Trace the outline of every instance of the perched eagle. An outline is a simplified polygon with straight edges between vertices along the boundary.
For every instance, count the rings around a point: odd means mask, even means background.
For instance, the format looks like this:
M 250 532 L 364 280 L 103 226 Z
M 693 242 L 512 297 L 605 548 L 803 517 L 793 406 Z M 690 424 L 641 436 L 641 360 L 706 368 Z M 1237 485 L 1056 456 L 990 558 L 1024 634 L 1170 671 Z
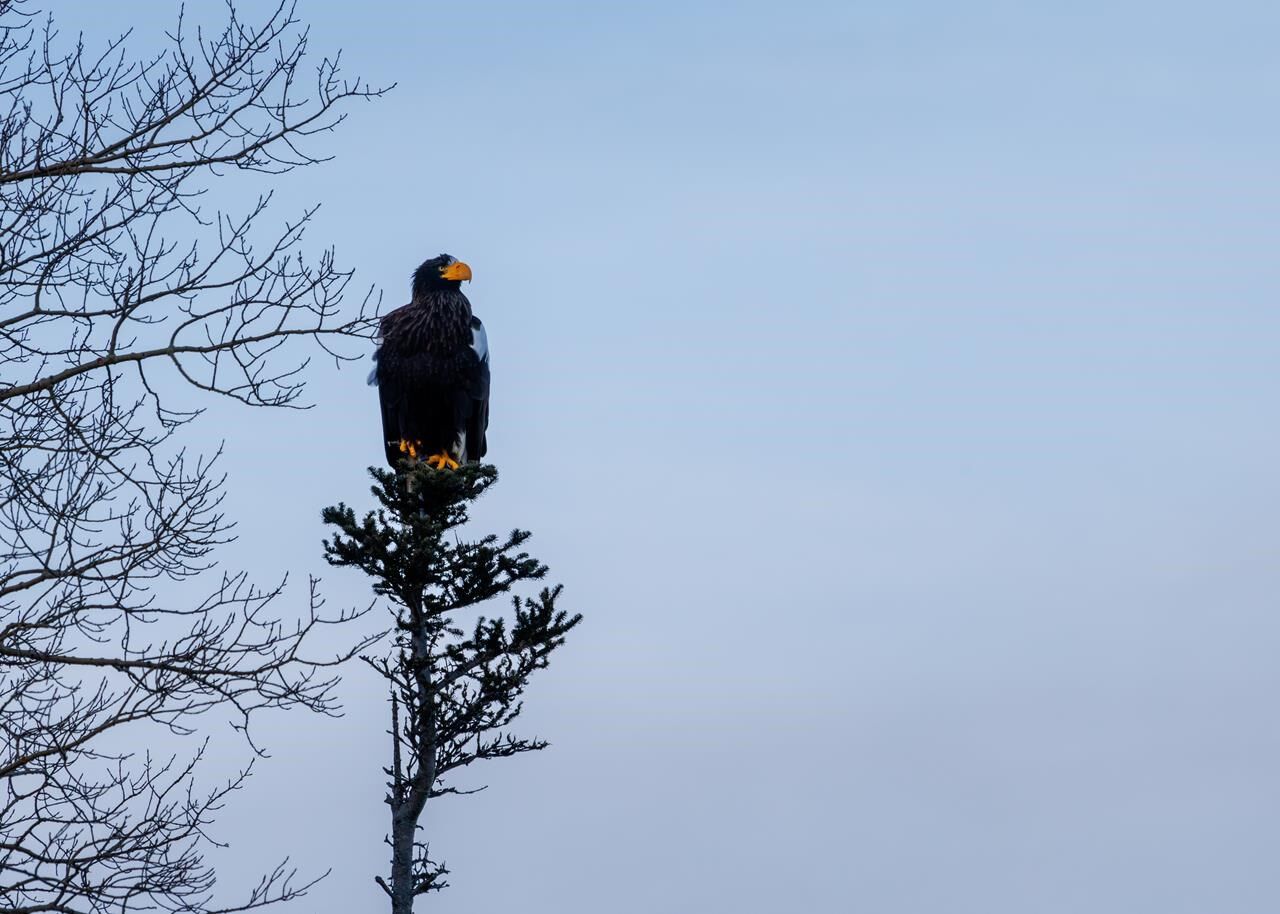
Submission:
M 378 386 L 386 457 L 392 468 L 399 468 L 402 462 L 423 460 L 436 469 L 456 469 L 461 462 L 475 463 L 485 455 L 489 405 L 490 370 L 487 338 L 481 321 L 472 314 L 470 302 L 460 289 L 461 282 L 472 278 L 470 266 L 444 253 L 423 263 L 413 274 L 411 302 L 386 314 L 380 322 L 380 344 L 374 355 L 376 364 L 368 382 Z

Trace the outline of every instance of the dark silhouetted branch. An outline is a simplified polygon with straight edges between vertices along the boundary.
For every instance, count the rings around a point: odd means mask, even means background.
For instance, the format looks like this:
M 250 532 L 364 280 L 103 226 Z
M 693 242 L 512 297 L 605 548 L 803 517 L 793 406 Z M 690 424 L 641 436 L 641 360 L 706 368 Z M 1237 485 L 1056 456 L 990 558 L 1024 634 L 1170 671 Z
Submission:
M 232 537 L 214 454 L 197 454 L 187 436 L 202 415 L 197 398 L 209 392 L 254 406 L 299 407 L 310 358 L 354 358 L 371 332 L 377 300 L 370 292 L 352 308 L 344 301 L 352 274 L 338 268 L 332 250 L 306 256 L 301 245 L 314 209 L 271 227 L 266 195 L 236 213 L 210 208 L 211 191 L 235 172 L 276 174 L 323 161 L 311 144 L 342 121 L 350 105 L 382 93 L 341 77 L 336 58 L 306 65 L 307 33 L 286 1 L 248 24 L 229 2 L 223 28 L 193 31 L 180 13 L 163 51 L 145 59 L 129 54 L 124 35 L 93 51 L 83 39 L 68 41 L 21 0 L 0 0 L 0 914 L 43 911 L 107 914 L 157 910 L 199 914 L 245 911 L 301 896 L 309 887 L 284 862 L 232 906 L 213 903 L 214 873 L 203 857 L 213 814 L 250 772 L 201 793 L 195 773 L 204 749 L 161 759 L 143 750 L 159 734 L 192 735 L 206 713 L 228 718 L 248 736 L 258 711 L 285 708 L 335 714 L 333 665 L 364 648 L 312 657 L 315 630 L 361 613 L 325 614 L 314 580 L 303 612 L 278 610 L 285 583 L 258 588 L 242 574 L 215 571 L 214 552 Z
M 360 517 L 343 504 L 323 510 L 323 519 L 338 531 L 324 546 L 330 564 L 358 568 L 372 578 L 374 591 L 388 600 L 394 617 L 394 641 L 388 654 L 364 658 L 389 684 L 392 713 L 392 765 L 387 769 L 392 853 L 389 880 L 376 879 L 390 898 L 392 914 L 411 914 L 415 896 L 445 888 L 446 867 L 428 857 L 427 845 L 416 840 L 421 816 L 429 799 L 476 792 L 446 784 L 447 776 L 474 763 L 547 748 L 546 741 L 515 736 L 508 729 L 522 711 L 521 698 L 533 672 L 543 668 L 581 618 L 555 608 L 561 587 L 544 588 L 534 597 L 513 596 L 510 616 L 478 617 L 468 630 L 459 625 L 457 613 L 509 592 L 518 583 L 543 579 L 548 569 L 521 549 L 530 534 L 517 530 L 505 537 L 490 535 L 469 543 L 452 533 L 467 520 L 467 507 L 496 481 L 494 467 L 473 464 L 454 471 L 436 471 L 421 465 L 401 475 L 374 469 L 376 509 Z

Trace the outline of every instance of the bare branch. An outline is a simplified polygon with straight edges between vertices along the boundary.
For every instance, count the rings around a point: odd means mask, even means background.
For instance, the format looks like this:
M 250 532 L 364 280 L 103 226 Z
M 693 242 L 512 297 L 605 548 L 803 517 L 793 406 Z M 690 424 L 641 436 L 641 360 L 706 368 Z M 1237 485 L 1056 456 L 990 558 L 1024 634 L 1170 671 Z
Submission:
M 307 365 L 317 353 L 339 361 L 360 356 L 380 303 L 371 291 L 348 305 L 351 272 L 340 269 L 331 249 L 308 256 L 301 247 L 315 210 L 273 224 L 268 194 L 237 213 L 205 209 L 210 190 L 231 175 L 277 174 L 324 161 L 311 145 L 341 122 L 352 104 L 383 93 L 342 77 L 335 57 L 309 65 L 306 30 L 285 1 L 250 25 L 227 3 L 225 25 L 212 33 L 190 28 L 181 13 L 164 49 L 148 58 L 129 53 L 125 34 L 94 49 L 83 39 L 68 41 L 19 0 L 0 2 L 0 914 L 47 911 L 106 914 L 151 910 L 206 914 L 247 911 L 303 896 L 311 886 L 282 861 L 236 904 L 214 903 L 215 874 L 203 858 L 213 814 L 250 774 L 248 768 L 215 789 L 198 788 L 197 769 L 205 750 L 158 760 L 140 749 L 160 734 L 189 737 L 208 714 L 241 730 L 254 751 L 253 720 L 272 708 L 336 714 L 333 668 L 373 641 L 370 637 L 335 656 L 311 656 L 317 628 L 361 617 L 367 610 L 326 614 L 314 580 L 301 611 L 284 611 L 285 581 L 264 588 L 215 566 L 215 550 L 233 537 L 215 454 L 196 453 L 184 435 L 203 414 L 181 391 L 211 393 L 257 407 L 301 407 Z

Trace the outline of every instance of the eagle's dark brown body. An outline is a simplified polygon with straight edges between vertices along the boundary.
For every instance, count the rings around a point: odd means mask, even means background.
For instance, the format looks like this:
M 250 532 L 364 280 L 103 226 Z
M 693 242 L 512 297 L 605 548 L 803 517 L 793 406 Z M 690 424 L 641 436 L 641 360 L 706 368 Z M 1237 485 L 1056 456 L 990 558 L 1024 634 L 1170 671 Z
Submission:
M 460 289 L 460 281 L 442 278 L 441 274 L 458 262 L 446 255 L 424 263 L 414 275 L 413 301 L 387 314 L 380 323 L 381 340 L 374 377 L 379 390 L 387 462 L 395 469 L 407 457 L 425 458 L 436 454 L 449 454 L 459 462 L 477 462 L 487 451 L 485 432 L 488 424 L 489 368 L 484 328 L 472 313 L 469 301 Z

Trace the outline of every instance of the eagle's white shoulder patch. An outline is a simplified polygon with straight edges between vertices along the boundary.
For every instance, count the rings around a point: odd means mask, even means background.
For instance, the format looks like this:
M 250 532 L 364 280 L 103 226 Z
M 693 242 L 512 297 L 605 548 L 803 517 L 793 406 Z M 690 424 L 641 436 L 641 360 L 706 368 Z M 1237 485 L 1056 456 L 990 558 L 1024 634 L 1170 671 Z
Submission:
M 486 331 L 479 319 L 473 317 L 471 322 L 472 332 L 472 338 L 471 347 L 476 353 L 480 361 L 484 362 L 488 361 L 489 355 L 489 350 Z

